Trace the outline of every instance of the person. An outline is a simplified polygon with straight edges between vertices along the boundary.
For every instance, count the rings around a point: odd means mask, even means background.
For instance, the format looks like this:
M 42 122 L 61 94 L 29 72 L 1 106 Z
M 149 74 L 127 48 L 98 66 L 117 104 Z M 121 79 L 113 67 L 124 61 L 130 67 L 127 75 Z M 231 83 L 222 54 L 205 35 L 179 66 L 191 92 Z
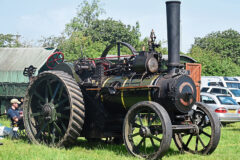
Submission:
M 11 120 L 13 126 L 18 125 L 16 126 L 21 126 L 23 123 L 23 115 L 21 110 L 19 110 L 19 104 L 21 104 L 20 100 L 19 102 L 18 99 L 11 99 L 10 104 L 11 102 L 11 106 L 8 110 L 7 114 L 8 116 Z

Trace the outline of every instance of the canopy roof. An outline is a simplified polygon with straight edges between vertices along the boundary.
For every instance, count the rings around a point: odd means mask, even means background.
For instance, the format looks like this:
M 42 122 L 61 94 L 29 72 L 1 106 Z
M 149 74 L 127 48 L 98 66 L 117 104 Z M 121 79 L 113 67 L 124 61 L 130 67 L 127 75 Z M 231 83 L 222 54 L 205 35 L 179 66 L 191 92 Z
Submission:
M 180 61 L 186 63 L 196 63 L 198 62 L 194 59 L 186 55 L 180 55 Z M 167 61 L 168 59 L 168 55 L 162 55 L 162 58 Z
M 32 65 L 37 68 L 36 73 L 37 74 L 39 70 L 43 67 L 47 60 L 50 55 L 56 51 L 56 49 L 54 48 L 0 48 L 0 82 L 19 83 L 27 83 L 28 81 L 28 77 L 23 76 L 23 69 Z

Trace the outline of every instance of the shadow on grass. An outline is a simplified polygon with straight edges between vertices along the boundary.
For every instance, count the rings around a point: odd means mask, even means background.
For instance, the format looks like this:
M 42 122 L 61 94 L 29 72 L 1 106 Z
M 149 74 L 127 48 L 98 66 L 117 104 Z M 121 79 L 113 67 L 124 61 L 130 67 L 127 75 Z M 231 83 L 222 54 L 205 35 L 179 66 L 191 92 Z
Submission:
M 74 147 L 77 146 L 84 148 L 88 150 L 101 149 L 111 151 L 115 153 L 117 155 L 124 155 L 129 156 L 129 154 L 127 150 L 123 144 L 115 144 L 111 142 L 107 142 L 103 140 L 102 140 L 98 142 L 89 142 L 86 140 L 82 139 L 78 139 L 75 145 L 70 147 L 69 148 L 69 149 Z
M 28 137 L 26 136 L 28 135 L 21 135 L 20 133 L 19 137 L 14 137 L 6 136 L 5 139 L 10 140 L 17 142 L 20 142 L 23 143 L 21 142 L 26 143 L 31 144 L 31 143 Z
M 107 150 L 113 152 L 117 155 L 131 156 L 129 152 L 127 150 L 124 144 L 114 144 L 111 142 L 106 142 L 102 140 L 103 141 L 97 142 L 89 142 L 86 140 L 82 139 L 78 139 L 75 145 L 67 148 L 70 149 L 76 147 L 76 146 L 84 148 L 88 150 L 100 149 Z M 182 154 L 178 151 L 171 148 L 170 147 L 168 151 L 165 155 L 166 156 L 179 155 Z
M 226 130 L 230 131 L 233 131 L 240 132 L 240 128 L 230 128 Z
M 169 148 L 169 149 L 165 156 L 169 156 L 178 155 L 184 154 L 180 152 L 180 151 L 172 149 L 173 148 Z
M 237 127 L 235 123 L 224 123 L 226 124 L 222 125 L 222 129 L 223 129 L 227 131 L 234 131 L 239 132 L 240 130 L 240 128 L 238 126 Z

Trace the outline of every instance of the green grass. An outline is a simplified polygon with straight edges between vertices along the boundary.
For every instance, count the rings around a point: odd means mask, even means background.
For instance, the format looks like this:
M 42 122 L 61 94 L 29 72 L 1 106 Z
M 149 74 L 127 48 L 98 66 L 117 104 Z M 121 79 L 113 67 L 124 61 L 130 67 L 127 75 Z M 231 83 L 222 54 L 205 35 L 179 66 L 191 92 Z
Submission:
M 13 159 L 18 159 L 45 160 L 65 160 L 69 159 L 74 160 L 106 160 L 111 159 L 118 160 L 133 160 L 137 158 L 131 156 L 126 150 L 124 145 L 117 145 L 101 143 L 89 143 L 83 139 L 78 139 L 77 144 L 71 148 L 67 149 L 63 148 L 50 148 L 46 146 L 41 145 L 29 144 L 28 141 L 20 140 L 11 140 L 6 138 L 0 141 L 5 144 L 0 147 L 0 159 L 6 160 Z M 199 160 L 217 160 L 232 160 L 239 159 L 240 155 L 240 123 L 234 123 L 228 125 L 222 129 L 221 139 L 217 149 L 210 155 L 205 156 L 188 154 L 180 154 L 175 145 L 173 141 L 169 150 L 163 159 L 166 160 L 190 160 L 194 159 Z M 11 124 L 6 120 L 0 119 L 1 124 L 9 126 Z

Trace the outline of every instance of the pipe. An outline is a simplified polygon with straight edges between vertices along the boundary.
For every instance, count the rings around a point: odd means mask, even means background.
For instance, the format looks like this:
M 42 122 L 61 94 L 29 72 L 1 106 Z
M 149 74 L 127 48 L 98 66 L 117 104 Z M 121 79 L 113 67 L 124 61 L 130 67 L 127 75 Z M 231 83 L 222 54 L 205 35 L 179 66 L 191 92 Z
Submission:
M 181 2 L 179 1 L 167 1 L 166 3 L 167 21 L 167 26 L 168 44 L 168 73 L 174 73 L 176 68 L 178 68 L 180 65 L 180 6 Z

